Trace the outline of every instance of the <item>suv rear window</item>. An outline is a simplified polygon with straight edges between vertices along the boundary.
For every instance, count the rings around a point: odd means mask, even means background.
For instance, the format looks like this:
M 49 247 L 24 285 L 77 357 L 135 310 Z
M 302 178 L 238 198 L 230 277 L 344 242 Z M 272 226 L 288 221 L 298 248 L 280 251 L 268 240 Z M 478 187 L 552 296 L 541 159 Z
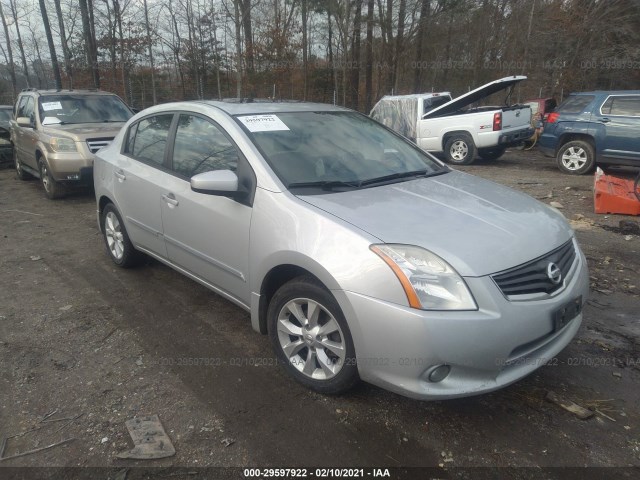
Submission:
M 582 113 L 585 108 L 596 98 L 592 95 L 572 95 L 556 109 L 557 112 L 568 113 L 573 113 L 575 114 Z

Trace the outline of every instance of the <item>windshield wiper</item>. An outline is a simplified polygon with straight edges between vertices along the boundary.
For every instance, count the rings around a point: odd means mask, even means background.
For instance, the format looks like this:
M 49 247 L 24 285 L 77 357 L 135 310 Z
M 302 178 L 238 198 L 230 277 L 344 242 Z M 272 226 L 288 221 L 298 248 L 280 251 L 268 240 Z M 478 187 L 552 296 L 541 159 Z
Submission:
M 367 179 L 360 182 L 360 186 L 368 186 L 373 184 L 380 183 L 400 179 L 414 177 L 428 177 L 446 173 L 448 169 L 433 171 L 423 169 L 417 170 L 404 172 L 400 172 L 384 176 Z
M 358 188 L 361 186 L 361 182 L 349 182 L 334 180 L 330 181 L 320 181 L 300 182 L 296 182 L 288 184 L 287 187 L 288 189 L 295 188 L 309 188 L 318 187 L 324 190 L 332 190 L 337 187 Z

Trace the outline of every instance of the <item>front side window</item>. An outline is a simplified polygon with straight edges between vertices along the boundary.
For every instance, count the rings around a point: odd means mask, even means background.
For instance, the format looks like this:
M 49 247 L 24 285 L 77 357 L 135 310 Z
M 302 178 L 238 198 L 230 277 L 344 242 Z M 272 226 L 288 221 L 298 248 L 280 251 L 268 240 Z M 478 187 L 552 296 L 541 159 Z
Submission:
M 136 131 L 132 139 L 132 143 L 128 145 L 129 153 L 135 158 L 156 165 L 162 165 L 164 162 L 165 149 L 169 132 L 173 118 L 173 114 L 163 114 L 147 118 L 138 122 Z
M 420 175 L 444 173 L 449 170 L 417 147 L 365 116 L 354 112 L 316 111 L 253 115 L 241 115 L 236 117 L 261 151 L 276 174 L 288 188 L 305 188 L 311 184 L 329 186 L 340 183 L 342 187 L 359 188 L 390 180 L 399 181 Z
M 34 101 L 32 97 L 28 96 L 24 97 L 19 106 L 17 117 L 24 117 L 29 118 L 33 120 L 34 110 Z
M 39 98 L 38 106 L 41 122 L 45 124 L 69 124 L 92 123 L 126 122 L 133 114 L 120 98 L 114 95 L 93 95 L 71 94 L 62 94 L 58 95 L 48 95 Z
M 179 119 L 174 143 L 173 162 L 173 170 L 182 176 L 189 178 L 199 173 L 215 170 L 236 170 L 238 161 L 238 153 L 236 147 L 222 132 L 215 124 L 196 115 L 182 114 Z

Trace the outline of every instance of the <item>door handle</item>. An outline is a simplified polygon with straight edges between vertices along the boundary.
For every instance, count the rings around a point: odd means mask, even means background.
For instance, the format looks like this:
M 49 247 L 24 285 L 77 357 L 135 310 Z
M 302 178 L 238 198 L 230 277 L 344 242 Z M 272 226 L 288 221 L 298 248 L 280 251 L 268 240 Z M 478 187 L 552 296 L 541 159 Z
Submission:
M 609 123 L 611 119 L 604 117 L 600 119 L 599 118 L 599 122 L 604 123 Z
M 179 205 L 179 202 L 175 197 L 173 193 L 168 193 L 170 194 L 166 194 L 162 195 L 162 199 L 169 204 L 170 207 L 174 207 Z
M 114 171 L 114 175 L 121 181 L 122 181 L 126 180 L 126 176 L 124 174 L 122 170 L 116 170 L 118 171 Z

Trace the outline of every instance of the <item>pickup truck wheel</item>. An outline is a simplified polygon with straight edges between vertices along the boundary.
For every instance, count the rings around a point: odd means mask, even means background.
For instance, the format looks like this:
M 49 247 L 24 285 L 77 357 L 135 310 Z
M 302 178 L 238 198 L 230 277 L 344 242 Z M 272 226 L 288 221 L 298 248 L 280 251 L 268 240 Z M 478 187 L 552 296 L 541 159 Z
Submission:
M 559 168 L 562 172 L 576 175 L 580 175 L 588 173 L 595 167 L 595 156 L 593 146 L 588 142 L 580 140 L 575 140 L 562 145 L 557 154 L 557 163 Z
M 506 149 L 505 147 L 495 147 L 497 148 L 479 149 L 478 154 L 483 160 L 488 161 L 496 160 L 502 156 L 505 153 Z
M 109 254 L 114 263 L 120 267 L 125 268 L 129 268 L 138 264 L 140 259 L 141 254 L 134 248 L 128 236 L 120 215 L 114 205 L 110 203 L 104 207 L 101 217 L 101 225 L 106 247 Z
M 49 199 L 58 199 L 63 197 L 65 193 L 64 187 L 53 178 L 45 161 L 40 158 L 38 162 L 39 164 L 40 176 L 42 184 L 46 194 Z
M 472 163 L 475 158 L 476 152 L 476 148 L 472 138 L 468 135 L 464 134 L 457 134 L 448 138 L 448 139 L 445 145 L 445 156 L 448 163 L 459 165 L 467 165 Z
M 22 163 L 18 160 L 17 155 L 17 153 L 14 146 L 13 155 L 13 159 L 17 178 L 24 181 L 29 179 L 33 177 L 22 168 Z
M 337 302 L 330 292 L 311 277 L 302 276 L 288 282 L 276 292 L 270 302 L 267 315 L 269 336 L 278 359 L 298 382 L 313 390 L 325 394 L 340 394 L 350 389 L 359 379 L 357 369 L 354 346 L 346 320 Z

